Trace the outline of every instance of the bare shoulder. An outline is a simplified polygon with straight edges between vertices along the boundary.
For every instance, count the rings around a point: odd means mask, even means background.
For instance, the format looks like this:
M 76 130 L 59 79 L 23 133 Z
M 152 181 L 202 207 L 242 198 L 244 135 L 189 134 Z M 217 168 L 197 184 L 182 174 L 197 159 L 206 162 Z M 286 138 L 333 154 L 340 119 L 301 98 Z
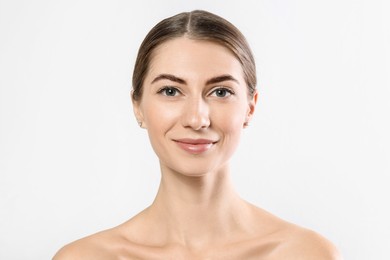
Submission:
M 256 216 L 260 220 L 258 226 L 259 226 L 258 230 L 268 230 L 265 234 L 260 233 L 257 246 L 266 245 L 270 245 L 268 250 L 263 258 L 266 259 L 289 259 L 310 260 L 314 259 L 319 260 L 343 260 L 337 248 L 327 239 L 314 231 L 296 225 L 281 219 L 278 217 L 262 209 L 255 207 Z
M 150 254 L 153 250 L 144 246 L 138 241 L 134 241 L 130 238 L 138 237 L 142 233 L 139 229 L 141 216 L 142 216 L 143 212 L 140 213 L 124 223 L 110 229 L 105 230 L 78 240 L 67 245 L 60 249 L 56 254 L 52 260 L 96 260 L 137 259 L 144 259 L 157 258 L 155 257 L 150 257 Z
M 337 249 L 330 241 L 319 234 L 311 230 L 296 226 L 291 224 L 291 226 L 285 230 L 284 234 L 285 238 L 278 248 L 274 252 L 273 258 L 278 259 L 291 259 L 308 260 L 312 259 L 321 260 L 342 260 L 341 255 Z
M 112 259 L 116 259 L 115 248 L 112 249 L 113 241 L 118 240 L 114 230 L 106 230 L 90 236 L 80 239 L 69 244 L 60 249 L 53 258 L 53 260 L 77 260 L 81 259 L 85 260 L 94 259 L 94 260 L 105 259 L 109 260 Z

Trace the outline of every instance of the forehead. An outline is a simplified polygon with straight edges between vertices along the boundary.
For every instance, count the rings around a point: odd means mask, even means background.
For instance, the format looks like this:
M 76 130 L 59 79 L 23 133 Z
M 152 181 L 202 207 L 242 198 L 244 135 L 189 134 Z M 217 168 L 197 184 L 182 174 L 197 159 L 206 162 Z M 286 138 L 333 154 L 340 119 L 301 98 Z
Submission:
M 243 72 L 241 64 L 233 53 L 227 48 L 217 43 L 211 41 L 190 39 L 186 37 L 180 37 L 168 41 L 162 44 L 155 49 L 151 59 L 148 76 L 157 75 L 163 73 L 169 73 L 190 79 L 193 78 L 207 78 L 222 74 L 230 74 L 243 81 Z

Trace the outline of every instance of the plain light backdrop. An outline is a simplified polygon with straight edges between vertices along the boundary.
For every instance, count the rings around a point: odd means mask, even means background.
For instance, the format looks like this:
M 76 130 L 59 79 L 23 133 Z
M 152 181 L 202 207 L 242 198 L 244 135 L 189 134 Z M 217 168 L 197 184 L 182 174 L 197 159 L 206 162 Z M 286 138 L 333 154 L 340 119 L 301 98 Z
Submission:
M 42 1 L 0 0 L 0 260 L 50 259 L 61 246 L 79 238 L 122 223 L 149 205 L 156 194 L 160 177 L 158 163 L 149 143 L 146 131 L 139 128 L 133 115 L 129 94 L 131 87 L 131 75 L 138 47 L 146 34 L 158 21 L 179 12 L 204 9 L 220 15 L 234 24 L 246 35 L 257 60 L 260 97 L 255 116 L 249 128 L 244 131 L 242 142 L 232 161 L 233 177 L 236 188 L 243 198 L 287 220 L 319 232 L 337 245 L 345 258 L 354 260 L 389 259 L 390 233 L 389 185 L 390 165 L 390 8 L 386 0 L 327 0 L 191 1 L 133 1 L 115 0 Z

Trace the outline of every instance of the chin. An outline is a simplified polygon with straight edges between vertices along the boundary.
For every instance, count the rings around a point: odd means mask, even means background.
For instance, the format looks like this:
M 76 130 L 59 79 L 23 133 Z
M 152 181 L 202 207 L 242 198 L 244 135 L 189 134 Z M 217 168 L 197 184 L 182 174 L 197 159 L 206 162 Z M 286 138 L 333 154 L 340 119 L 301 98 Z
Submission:
M 181 175 L 188 177 L 202 177 L 219 172 L 223 171 L 226 167 L 227 163 L 222 165 L 212 165 L 205 163 L 203 164 L 199 162 L 191 162 L 193 163 L 189 163 L 180 165 L 175 165 L 175 167 L 167 167 L 169 168 L 174 172 Z

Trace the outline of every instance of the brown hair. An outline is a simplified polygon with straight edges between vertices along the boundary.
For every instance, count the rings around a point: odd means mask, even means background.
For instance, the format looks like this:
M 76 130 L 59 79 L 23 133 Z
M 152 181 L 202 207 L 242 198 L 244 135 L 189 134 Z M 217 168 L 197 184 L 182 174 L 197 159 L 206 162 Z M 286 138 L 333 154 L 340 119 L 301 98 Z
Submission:
M 244 74 L 244 78 L 248 87 L 249 95 L 252 96 L 255 90 L 257 81 L 255 64 L 252 52 L 243 34 L 232 24 L 223 18 L 209 12 L 200 10 L 196 10 L 191 12 L 184 12 L 165 19 L 160 22 L 152 28 L 143 41 L 139 49 L 134 69 L 132 82 L 133 84 L 133 91 L 132 96 L 134 100 L 140 100 L 142 96 L 142 88 L 151 60 L 151 56 L 156 47 L 171 39 L 183 36 L 199 40 L 206 40 L 216 42 L 226 47 L 231 50 L 240 62 L 242 66 Z

